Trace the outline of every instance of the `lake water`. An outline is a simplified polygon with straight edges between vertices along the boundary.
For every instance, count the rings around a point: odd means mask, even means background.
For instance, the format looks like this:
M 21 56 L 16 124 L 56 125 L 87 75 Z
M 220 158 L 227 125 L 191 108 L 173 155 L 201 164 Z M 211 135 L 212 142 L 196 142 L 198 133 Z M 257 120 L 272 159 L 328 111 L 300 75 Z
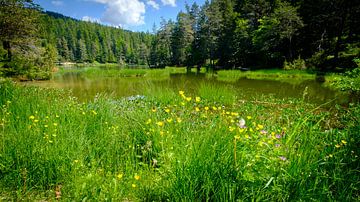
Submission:
M 336 103 L 343 103 L 347 102 L 347 96 L 339 92 L 334 91 L 325 87 L 321 83 L 311 80 L 307 80 L 294 83 L 270 80 L 256 80 L 244 78 L 234 82 L 228 82 L 220 81 L 215 78 L 209 78 L 204 74 L 170 74 L 169 78 L 159 80 L 155 79 L 149 79 L 142 77 L 120 77 L 89 78 L 78 72 L 73 73 L 69 72 L 48 81 L 34 82 L 30 82 L 30 85 L 34 85 L 44 87 L 60 88 L 72 91 L 73 95 L 77 97 L 82 101 L 91 100 L 99 93 L 105 93 L 116 98 L 126 97 L 136 95 L 144 95 L 147 89 L 156 86 L 172 89 L 175 91 L 184 90 L 191 93 L 196 94 L 200 86 L 207 85 L 212 85 L 230 88 L 242 99 L 260 95 L 271 95 L 277 98 L 303 98 L 305 91 L 306 95 L 306 101 L 319 104 L 327 102 L 336 99 Z

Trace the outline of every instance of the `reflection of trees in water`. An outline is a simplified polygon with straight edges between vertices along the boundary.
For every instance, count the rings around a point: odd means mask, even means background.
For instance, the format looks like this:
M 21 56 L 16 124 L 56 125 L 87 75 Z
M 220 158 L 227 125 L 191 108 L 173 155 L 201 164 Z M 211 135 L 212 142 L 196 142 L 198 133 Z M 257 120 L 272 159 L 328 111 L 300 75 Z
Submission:
M 338 97 L 340 102 L 345 102 L 347 97 L 337 92 L 324 87 L 318 82 L 310 80 L 291 84 L 286 82 L 270 80 L 258 80 L 242 78 L 235 82 L 218 81 L 216 78 L 208 77 L 203 73 L 193 73 L 193 72 L 185 74 L 181 73 L 170 74 L 170 78 L 165 80 L 155 80 L 140 78 L 103 78 L 89 79 L 85 77 L 79 72 L 69 72 L 63 74 L 62 79 L 56 81 L 62 83 L 58 86 L 73 90 L 74 95 L 78 97 L 82 100 L 86 100 L 93 99 L 96 94 L 101 93 L 105 93 L 117 97 L 126 97 L 139 94 L 142 95 L 150 88 L 157 87 L 174 90 L 176 91 L 180 89 L 185 90 L 193 95 L 197 94 L 201 86 L 219 86 L 219 89 L 227 88 L 231 88 L 237 92 L 239 97 L 248 98 L 265 95 L 271 95 L 277 98 L 297 98 L 302 99 L 306 88 L 306 92 L 305 101 L 313 103 L 323 103 Z

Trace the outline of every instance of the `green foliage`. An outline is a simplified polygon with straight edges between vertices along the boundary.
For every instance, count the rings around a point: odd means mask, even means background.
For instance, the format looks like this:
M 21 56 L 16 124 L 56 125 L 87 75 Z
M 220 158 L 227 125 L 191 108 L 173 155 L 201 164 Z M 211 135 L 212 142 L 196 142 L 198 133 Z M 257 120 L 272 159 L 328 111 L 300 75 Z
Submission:
M 4 200 L 44 200 L 48 201 L 57 200 L 91 200 L 95 201 L 114 200 L 178 201 L 183 200 L 195 201 L 268 200 L 276 201 L 283 200 L 307 201 L 311 199 L 337 201 L 355 201 L 359 196 L 358 154 L 360 110 L 358 105 L 350 105 L 348 109 L 335 106 L 330 110 L 301 102 L 281 101 L 267 97 L 239 102 L 229 97 L 232 93 L 210 86 L 203 86 L 200 93 L 191 95 L 185 92 L 163 91 L 156 87 L 146 98 L 112 100 L 100 95 L 90 102 L 81 103 L 67 93 L 59 90 L 17 86 L 10 82 L 3 82 L 0 87 L 0 197 Z
M 346 91 L 355 93 L 359 94 L 360 92 L 360 59 L 358 58 L 357 58 L 353 61 L 357 63 L 358 67 L 354 69 L 343 74 L 344 75 L 340 77 L 336 77 L 336 79 L 330 84 L 334 87 L 343 91 Z
M 283 69 L 286 70 L 305 70 L 307 69 L 306 65 L 305 60 L 304 60 L 299 57 L 299 58 L 291 62 L 288 62 L 285 60 Z

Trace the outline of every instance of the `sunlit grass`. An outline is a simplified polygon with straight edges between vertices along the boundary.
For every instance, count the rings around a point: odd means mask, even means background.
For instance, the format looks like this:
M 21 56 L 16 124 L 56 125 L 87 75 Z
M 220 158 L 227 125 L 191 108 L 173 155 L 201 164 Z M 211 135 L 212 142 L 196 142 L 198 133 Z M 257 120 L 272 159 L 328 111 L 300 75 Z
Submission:
M 2 82 L 0 86 L 0 200 L 48 200 L 135 201 L 139 200 L 150 201 L 203 201 L 268 200 L 275 201 L 286 200 L 353 201 L 359 198 L 359 159 L 358 154 L 360 109 L 357 105 L 350 105 L 348 109 L 338 108 L 325 109 L 299 101 L 295 102 L 266 97 L 247 100 L 233 96 L 233 90 L 204 84 L 198 92 L 188 92 L 184 89 L 171 90 L 151 85 L 144 97 L 136 97 L 113 100 L 104 95 L 97 96 L 93 101 L 82 103 L 66 92 L 32 87 L 20 87 L 8 82 Z

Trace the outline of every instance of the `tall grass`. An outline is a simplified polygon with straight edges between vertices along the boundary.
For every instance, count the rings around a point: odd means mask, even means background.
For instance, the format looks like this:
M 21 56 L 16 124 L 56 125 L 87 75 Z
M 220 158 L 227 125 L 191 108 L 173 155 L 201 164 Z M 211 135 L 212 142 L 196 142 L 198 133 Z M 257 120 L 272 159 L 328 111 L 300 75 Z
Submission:
M 300 102 L 261 102 L 257 100 L 247 100 L 239 103 L 236 98 L 231 97 L 231 90 L 217 89 L 213 86 L 202 86 L 198 92 L 191 95 L 186 92 L 165 91 L 155 86 L 151 87 L 145 98 L 113 100 L 99 94 L 92 102 L 81 103 L 66 92 L 32 87 L 20 87 L 10 82 L 2 82 L 0 88 L 1 119 L 0 126 L 0 199 L 5 200 L 83 200 L 102 201 L 106 200 L 123 201 L 205 201 L 268 200 L 272 201 L 289 200 L 304 201 L 319 200 L 353 201 L 359 199 L 359 150 L 360 108 L 355 104 L 346 109 L 340 107 L 329 110 Z

